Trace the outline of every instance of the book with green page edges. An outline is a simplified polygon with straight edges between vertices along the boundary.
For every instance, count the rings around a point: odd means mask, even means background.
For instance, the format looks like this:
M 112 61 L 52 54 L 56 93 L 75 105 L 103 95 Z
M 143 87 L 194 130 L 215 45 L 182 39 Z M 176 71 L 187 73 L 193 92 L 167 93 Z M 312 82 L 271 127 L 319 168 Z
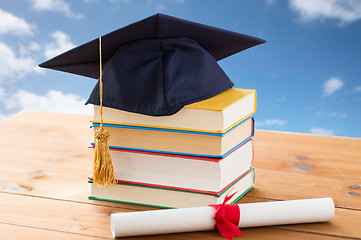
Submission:
M 253 168 L 241 176 L 223 190 L 220 192 L 207 192 L 190 189 L 175 188 L 156 185 L 137 183 L 132 184 L 130 183 L 120 182 L 107 188 L 100 188 L 90 180 L 91 185 L 91 195 L 89 199 L 108 201 L 147 206 L 163 208 L 178 208 L 193 207 L 206 206 L 210 204 L 221 204 L 228 193 L 238 192 L 226 203 L 234 203 L 237 201 L 249 191 L 253 188 L 255 175 L 254 170 Z

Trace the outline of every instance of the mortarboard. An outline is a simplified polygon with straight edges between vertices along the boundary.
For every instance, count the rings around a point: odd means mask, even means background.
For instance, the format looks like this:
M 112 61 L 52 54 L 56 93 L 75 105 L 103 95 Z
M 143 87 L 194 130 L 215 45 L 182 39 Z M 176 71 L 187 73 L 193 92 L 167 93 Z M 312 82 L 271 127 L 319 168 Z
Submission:
M 103 76 L 103 105 L 112 108 L 155 116 L 170 115 L 175 113 L 188 104 L 209 98 L 233 86 L 232 82 L 218 65 L 217 61 L 251 47 L 265 42 L 264 40 L 250 36 L 205 25 L 161 14 L 157 14 L 102 36 L 103 49 L 102 58 L 104 63 Z M 62 54 L 39 65 L 41 67 L 53 69 L 97 79 L 99 75 L 99 47 L 98 38 Z M 99 104 L 99 80 L 86 103 Z
M 94 78 L 99 80 L 90 95 L 87 103 L 100 105 L 101 121 L 101 127 L 94 132 L 95 144 L 93 175 L 94 182 L 101 186 L 108 186 L 115 182 L 114 170 L 107 142 L 110 134 L 103 128 L 102 106 L 138 113 L 156 116 L 171 115 L 180 110 L 183 106 L 212 97 L 229 88 L 233 87 L 233 83 L 218 65 L 217 61 L 248 48 L 266 42 L 261 39 L 161 14 L 157 14 L 135 23 L 134 23 L 91 41 L 53 58 L 41 64 L 39 66 Z

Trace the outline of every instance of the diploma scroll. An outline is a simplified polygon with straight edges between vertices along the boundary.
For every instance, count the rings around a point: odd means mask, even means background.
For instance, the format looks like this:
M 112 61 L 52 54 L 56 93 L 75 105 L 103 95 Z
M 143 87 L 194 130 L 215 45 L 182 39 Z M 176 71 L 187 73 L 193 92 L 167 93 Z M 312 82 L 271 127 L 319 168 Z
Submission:
M 216 210 L 212 207 L 197 207 L 193 208 L 158 210 L 122 213 L 115 213 L 111 215 L 111 229 L 113 237 L 121 237 L 184 232 L 213 230 L 216 223 L 213 217 Z M 331 221 L 334 216 L 334 204 L 331 198 L 314 199 L 283 201 L 258 203 L 238 204 L 240 210 L 238 228 L 249 227 L 289 224 Z

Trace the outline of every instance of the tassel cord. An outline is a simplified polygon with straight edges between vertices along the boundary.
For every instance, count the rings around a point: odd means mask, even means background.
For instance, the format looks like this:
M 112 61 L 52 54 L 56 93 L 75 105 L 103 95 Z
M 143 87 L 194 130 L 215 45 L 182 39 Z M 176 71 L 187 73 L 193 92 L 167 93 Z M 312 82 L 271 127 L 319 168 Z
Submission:
M 110 152 L 108 145 L 108 141 L 111 135 L 103 128 L 103 110 L 102 106 L 103 92 L 102 69 L 102 62 L 101 41 L 101 37 L 99 37 L 99 57 L 100 67 L 99 88 L 100 106 L 101 124 L 99 128 L 94 132 L 95 152 L 94 153 L 93 176 L 94 183 L 98 184 L 98 185 L 103 187 L 107 187 L 116 182 L 115 178 L 114 169 Z

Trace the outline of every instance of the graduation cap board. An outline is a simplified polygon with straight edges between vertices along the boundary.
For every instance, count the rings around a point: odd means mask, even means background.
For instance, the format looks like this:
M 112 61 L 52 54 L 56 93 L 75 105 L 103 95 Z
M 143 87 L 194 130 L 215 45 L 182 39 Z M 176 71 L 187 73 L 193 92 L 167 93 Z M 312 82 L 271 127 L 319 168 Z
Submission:
M 87 103 L 99 105 L 102 112 L 102 106 L 148 115 L 157 116 L 172 115 L 186 105 L 212 97 L 234 86 L 232 82 L 217 63 L 217 61 L 266 41 L 250 36 L 205 25 L 161 14 L 157 14 L 122 28 L 91 41 L 53 58 L 38 66 L 94 78 L 99 80 L 90 95 Z M 101 126 L 95 133 L 95 151 L 93 180 L 101 186 L 108 186 L 114 182 L 114 172 L 107 142 L 109 135 L 102 127 L 102 113 L 101 115 Z
M 161 14 L 157 14 L 102 36 L 102 59 L 104 64 L 103 77 L 104 85 L 103 106 L 154 116 L 172 115 L 188 104 L 209 98 L 233 86 L 233 84 L 217 63 L 217 61 L 251 47 L 265 42 L 264 40 L 250 36 L 197 23 Z M 98 38 L 91 41 L 40 64 L 40 67 L 48 68 L 98 79 L 99 75 L 99 47 Z M 87 103 L 99 105 L 99 82 L 90 95 Z

